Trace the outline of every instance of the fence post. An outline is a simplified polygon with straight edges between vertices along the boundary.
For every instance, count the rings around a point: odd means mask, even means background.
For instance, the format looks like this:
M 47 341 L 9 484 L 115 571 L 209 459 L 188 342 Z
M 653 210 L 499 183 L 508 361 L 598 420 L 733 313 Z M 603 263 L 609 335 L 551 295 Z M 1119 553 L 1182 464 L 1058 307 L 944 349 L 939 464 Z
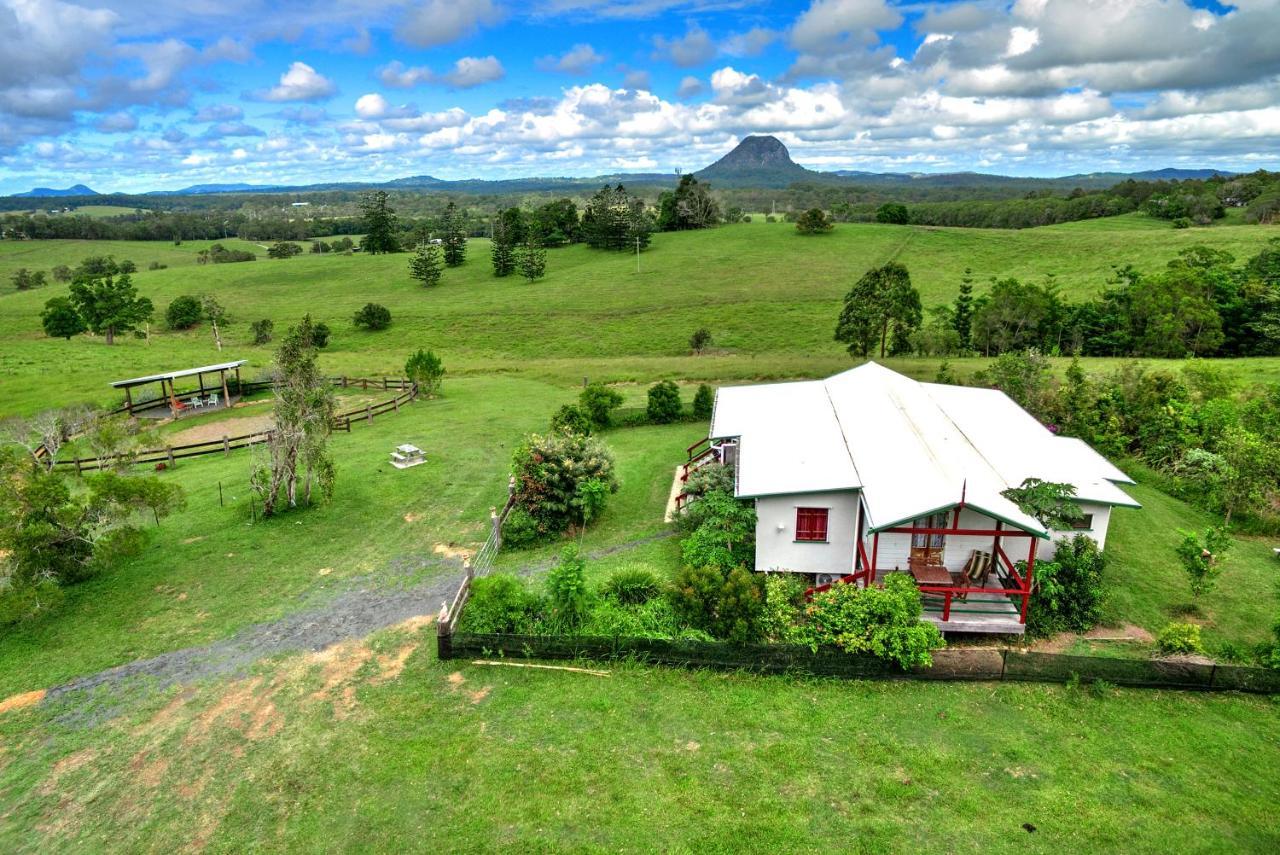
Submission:
M 169 466 L 171 467 L 175 465 L 175 460 L 172 445 L 166 447 L 166 452 Z
M 77 475 L 82 475 L 82 469 L 81 460 L 78 456 L 74 458 L 74 462 L 76 469 Z
M 367 390 L 368 388 L 368 379 L 366 378 L 362 378 L 361 383 L 362 381 L 362 389 Z
M 341 384 L 342 388 L 347 388 L 348 384 L 348 379 L 346 375 L 341 375 Z
M 368 423 L 372 424 L 373 420 L 372 408 L 371 405 L 366 405 L 366 418 Z
M 501 548 L 501 524 L 496 507 L 491 507 L 491 531 L 495 546 L 495 550 Z
M 228 436 L 223 434 L 222 440 L 224 455 L 225 456 L 229 455 L 230 448 L 229 443 Z
M 509 474 L 508 491 L 508 500 L 512 499 L 514 496 L 516 484 L 516 480 L 514 474 Z
M 393 400 L 395 411 L 397 413 L 399 413 L 400 407 L 400 401 L 399 396 L 395 396 Z
M 383 389 L 384 390 L 388 389 L 388 380 L 389 379 L 384 376 L 382 383 Z

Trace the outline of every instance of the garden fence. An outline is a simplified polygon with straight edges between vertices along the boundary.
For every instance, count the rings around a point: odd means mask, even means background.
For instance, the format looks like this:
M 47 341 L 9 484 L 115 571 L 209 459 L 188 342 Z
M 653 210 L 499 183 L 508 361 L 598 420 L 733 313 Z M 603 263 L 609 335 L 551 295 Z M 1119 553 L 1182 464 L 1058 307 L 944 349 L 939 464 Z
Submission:
M 876 658 L 848 654 L 833 648 L 811 649 L 805 646 L 777 644 L 736 645 L 725 642 L 626 637 L 535 636 L 511 634 L 471 634 L 456 630 L 470 592 L 471 575 L 464 579 L 454 606 L 440 623 L 437 636 L 439 659 L 503 657 L 560 660 L 627 660 L 666 666 L 771 673 L 790 673 L 851 679 L 891 679 L 1082 683 L 1105 682 L 1119 686 L 1201 690 L 1230 690 L 1270 694 L 1280 693 L 1280 670 L 1177 659 L 1126 659 L 989 648 L 949 648 L 933 652 L 933 666 L 905 671 Z
M 63 459 L 57 460 L 55 466 L 74 467 L 78 473 L 118 465 L 173 464 L 179 459 L 218 453 L 228 454 L 233 450 L 249 447 L 270 440 L 273 431 L 266 430 L 237 436 L 227 436 L 204 442 L 170 446 L 100 459 L 96 457 Z M 332 430 L 350 432 L 353 424 L 372 424 L 376 416 L 399 411 L 401 405 L 415 400 L 419 393 L 418 384 L 406 378 L 351 378 L 344 376 L 329 378 L 333 385 L 342 388 L 401 390 L 398 394 L 389 399 L 337 414 L 332 420 Z M 238 392 L 242 395 L 273 388 L 273 380 L 241 382 Z

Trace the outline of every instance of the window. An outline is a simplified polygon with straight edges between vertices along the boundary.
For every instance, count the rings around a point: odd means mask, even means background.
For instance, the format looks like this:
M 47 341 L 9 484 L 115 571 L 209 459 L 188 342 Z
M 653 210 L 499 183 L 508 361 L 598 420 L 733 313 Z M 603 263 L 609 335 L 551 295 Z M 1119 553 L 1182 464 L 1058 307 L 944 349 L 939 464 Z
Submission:
M 1076 520 L 1072 524 L 1072 529 L 1086 531 L 1093 529 L 1093 524 L 1094 514 L 1084 514 L 1080 519 Z
M 828 508 L 797 508 L 796 529 L 795 540 L 806 542 L 827 542 L 828 536 Z

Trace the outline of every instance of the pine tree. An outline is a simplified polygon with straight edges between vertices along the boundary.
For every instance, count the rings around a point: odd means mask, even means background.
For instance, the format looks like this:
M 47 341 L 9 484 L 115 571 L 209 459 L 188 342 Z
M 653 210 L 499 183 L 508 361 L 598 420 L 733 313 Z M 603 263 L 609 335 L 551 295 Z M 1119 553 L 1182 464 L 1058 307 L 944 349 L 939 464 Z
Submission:
M 440 248 L 423 240 L 418 246 L 409 264 L 411 278 L 418 280 L 426 287 L 432 287 L 439 284 L 442 276 L 443 268 Z
M 971 345 L 971 340 L 973 309 L 973 290 L 971 269 L 966 268 L 959 290 L 959 294 L 954 303 L 953 325 L 959 337 L 961 350 L 968 350 Z
M 359 207 L 364 221 L 365 235 L 360 242 L 361 248 L 366 252 L 372 254 L 399 252 L 401 248 L 397 235 L 398 221 L 394 211 L 388 204 L 388 195 L 386 191 L 374 191 L 360 196 Z
M 446 207 L 443 224 L 444 233 L 443 237 L 444 255 L 445 264 L 450 267 L 456 267 L 464 264 L 466 249 L 466 231 L 462 216 L 454 202 L 450 201 Z
M 544 248 L 534 242 L 530 242 L 523 245 L 518 252 L 516 262 L 522 275 L 531 283 L 544 276 L 546 264 L 546 253 Z
M 503 216 L 500 215 L 494 219 L 491 246 L 491 258 L 495 277 L 506 277 L 515 271 L 516 266 L 512 234 L 507 221 Z

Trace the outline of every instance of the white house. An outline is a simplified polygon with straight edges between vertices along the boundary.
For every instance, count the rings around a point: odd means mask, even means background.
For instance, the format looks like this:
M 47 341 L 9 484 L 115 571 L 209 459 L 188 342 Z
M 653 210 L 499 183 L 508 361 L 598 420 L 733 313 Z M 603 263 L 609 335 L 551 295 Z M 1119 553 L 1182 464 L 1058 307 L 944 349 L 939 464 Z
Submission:
M 1081 440 L 1056 436 L 999 390 L 921 383 L 872 362 L 824 380 L 722 388 L 717 392 L 707 451 L 693 456 L 689 468 L 716 459 L 735 465 L 735 495 L 755 500 L 757 514 L 756 571 L 807 573 L 819 587 L 840 582 L 866 584 L 896 570 L 913 574 L 925 596 L 926 618 L 952 631 L 1022 632 L 1037 558 L 1052 557 L 1059 537 L 1077 532 L 1051 532 L 1001 493 L 1032 478 L 1073 485 L 1084 517 L 1078 529 L 1104 547 L 1113 507 L 1139 507 L 1117 484 L 1134 482 Z

